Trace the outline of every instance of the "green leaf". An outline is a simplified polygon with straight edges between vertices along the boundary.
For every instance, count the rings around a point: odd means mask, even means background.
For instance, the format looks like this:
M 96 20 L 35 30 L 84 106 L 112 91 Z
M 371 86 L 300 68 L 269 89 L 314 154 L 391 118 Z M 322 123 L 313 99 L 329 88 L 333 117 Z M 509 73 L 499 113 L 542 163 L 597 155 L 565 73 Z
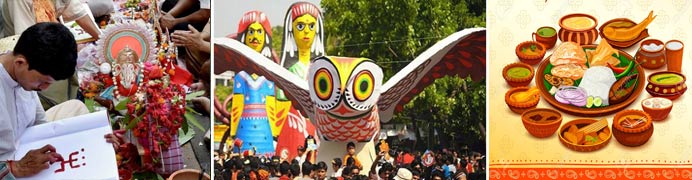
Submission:
M 86 98 L 84 101 L 85 105 L 90 113 L 92 113 L 96 110 L 94 108 L 95 104 L 95 101 L 91 98 Z
M 181 128 L 183 132 L 183 133 L 187 133 L 187 132 L 189 128 L 189 123 L 188 125 L 187 121 L 183 121 L 181 124 Z
M 195 133 L 194 129 L 190 128 L 189 127 L 189 126 L 185 128 L 181 127 L 178 132 L 178 139 L 181 146 L 188 142 L 189 141 L 194 137 Z M 182 123 L 185 124 L 187 123 Z
M 130 99 L 128 98 L 126 99 L 121 101 L 115 106 L 115 110 L 119 111 L 121 110 L 125 110 L 127 109 L 127 105 L 130 101 Z
M 203 95 L 204 93 L 204 91 L 197 91 L 186 95 L 186 101 L 190 101 L 192 99 Z
M 127 124 L 126 129 L 130 129 L 134 128 L 134 125 L 135 127 L 138 122 L 139 124 L 139 122 L 143 117 L 143 115 L 142 115 L 135 117 L 135 118 L 128 122 L 126 121 L 125 123 Z
M 188 111 L 188 112 L 185 113 L 184 116 L 188 123 L 190 123 L 202 131 L 205 131 L 205 129 L 197 120 L 193 115 L 192 113 Z

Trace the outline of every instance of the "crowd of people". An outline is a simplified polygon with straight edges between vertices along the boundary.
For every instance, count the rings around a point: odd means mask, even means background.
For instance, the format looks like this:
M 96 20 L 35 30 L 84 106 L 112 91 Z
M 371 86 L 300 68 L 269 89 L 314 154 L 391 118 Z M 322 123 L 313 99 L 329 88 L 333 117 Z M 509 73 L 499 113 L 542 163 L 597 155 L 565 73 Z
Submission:
M 314 162 L 301 156 L 291 160 L 281 158 L 277 156 L 269 157 L 253 155 L 252 151 L 221 153 L 214 153 L 215 169 L 215 179 L 234 180 L 287 180 L 291 179 L 296 180 L 310 179 L 321 180 L 327 179 L 332 180 L 364 180 L 368 179 L 379 180 L 417 180 L 421 179 L 428 180 L 464 180 L 485 179 L 486 175 L 485 156 L 476 152 L 464 153 L 460 151 L 449 149 L 422 152 L 418 151 L 411 151 L 406 148 L 386 151 L 380 150 L 371 167 L 363 167 L 357 157 L 354 156 L 356 146 L 350 142 L 346 148 L 344 159 L 336 157 L 329 162 L 322 161 Z M 300 145 L 299 152 L 305 152 L 304 147 Z

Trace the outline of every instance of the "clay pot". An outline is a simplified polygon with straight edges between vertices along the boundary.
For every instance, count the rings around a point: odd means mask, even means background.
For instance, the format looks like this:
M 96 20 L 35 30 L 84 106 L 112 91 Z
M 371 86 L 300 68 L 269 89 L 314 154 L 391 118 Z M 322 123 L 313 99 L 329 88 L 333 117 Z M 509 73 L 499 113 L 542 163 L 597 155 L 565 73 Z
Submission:
M 632 147 L 639 146 L 647 142 L 650 138 L 654 130 L 652 120 L 648 113 L 638 110 L 626 110 L 616 114 L 613 120 L 613 135 L 619 143 L 623 144 L 623 145 Z M 633 128 L 623 126 L 621 122 L 625 120 L 624 117 L 630 115 L 637 115 L 645 118 L 644 124 Z
M 670 100 L 665 98 L 659 97 L 652 97 L 650 98 L 644 99 L 641 104 L 643 110 L 651 116 L 652 120 L 656 121 L 660 121 L 666 119 L 671 111 L 673 107 L 673 102 Z
M 586 14 L 576 13 L 578 14 L 571 14 L 563 16 L 560 20 L 559 24 L 561 28 L 558 33 L 559 39 L 564 42 L 570 41 L 575 42 L 581 45 L 589 45 L 594 43 L 597 39 L 599 35 L 597 30 L 596 25 L 598 24 L 597 20 L 593 16 Z M 585 17 L 590 19 L 594 22 L 592 27 L 581 29 L 576 29 L 568 25 L 563 23 L 565 19 L 573 17 L 581 17 Z
M 534 41 L 525 41 L 527 42 L 523 42 L 516 46 L 515 50 L 515 54 L 517 55 L 521 62 L 528 64 L 533 65 L 540 63 L 546 53 L 546 49 L 544 45 L 538 42 Z M 532 47 L 530 46 L 535 45 L 536 50 L 540 54 L 534 55 L 526 55 L 528 54 L 522 52 L 522 49 L 526 49 Z
M 508 106 L 510 110 L 518 114 L 522 114 L 525 111 L 535 108 L 540 100 L 540 93 L 535 94 L 533 98 L 533 99 L 527 102 L 523 102 L 521 103 L 510 100 L 510 96 L 515 93 L 517 92 L 521 92 L 529 90 L 529 88 L 527 87 L 517 87 L 510 89 L 505 95 L 505 101 Z
M 562 115 L 558 112 L 554 110 L 545 108 L 536 108 L 524 112 L 521 117 L 524 126 L 529 133 L 534 136 L 540 138 L 548 137 L 553 135 L 557 130 L 559 128 L 562 121 Z M 533 118 L 539 118 L 537 120 Z
M 199 170 L 189 169 L 182 169 L 175 172 L 168 177 L 167 180 L 190 180 L 194 179 L 209 180 L 211 179 L 209 175 L 205 173 L 203 175 Z
M 646 87 L 646 91 L 650 94 L 655 97 L 662 97 L 667 98 L 671 100 L 675 100 L 685 93 L 687 87 L 685 83 L 686 79 L 684 75 L 678 72 L 668 71 L 664 71 L 660 72 L 657 72 L 650 75 L 647 79 L 648 83 Z M 666 84 L 658 83 L 652 80 L 653 77 L 659 74 L 664 74 L 662 73 L 666 73 L 675 74 L 680 76 L 684 79 L 682 81 L 674 84 Z
M 528 86 L 533 78 L 534 74 L 535 76 L 534 69 L 530 65 L 523 63 L 518 62 L 520 63 L 513 63 L 508 65 L 503 68 L 503 76 L 506 81 L 511 87 Z M 530 75 L 526 77 L 520 77 L 522 78 L 509 76 L 508 73 L 509 69 L 515 68 L 516 67 L 522 67 L 527 69 L 530 71 Z
M 640 47 L 635 56 L 635 60 L 639 63 L 641 63 L 641 66 L 647 69 L 657 69 L 663 67 L 666 63 L 666 58 L 664 45 L 662 41 L 655 39 L 650 39 L 643 41 L 640 45 Z M 652 44 L 658 45 L 662 47 L 656 50 L 648 49 L 644 48 L 644 46 L 648 46 Z
M 536 41 L 544 45 L 546 49 L 551 49 L 555 46 L 557 39 L 557 31 L 552 27 L 548 26 L 544 26 L 537 29 L 536 32 L 532 33 L 532 38 Z M 539 34 L 539 31 L 542 29 L 549 29 L 553 31 L 555 33 L 551 36 L 546 36 Z

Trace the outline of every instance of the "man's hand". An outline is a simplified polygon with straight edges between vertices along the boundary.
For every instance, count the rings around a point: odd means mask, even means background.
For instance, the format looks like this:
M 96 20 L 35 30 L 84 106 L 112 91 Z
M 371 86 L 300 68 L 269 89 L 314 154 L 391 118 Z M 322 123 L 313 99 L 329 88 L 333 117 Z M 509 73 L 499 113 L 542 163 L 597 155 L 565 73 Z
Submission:
M 47 145 L 39 149 L 30 150 L 22 159 L 11 164 L 11 168 L 12 172 L 15 177 L 26 177 L 34 175 L 40 172 L 45 169 L 49 169 L 49 163 L 51 164 L 55 162 L 62 161 L 63 157 L 57 153 L 55 148 L 51 145 Z
M 163 16 L 160 17 L 159 20 L 161 24 L 164 28 L 171 29 L 178 23 L 176 18 L 170 14 L 165 12 L 162 12 Z
M 120 130 L 116 130 L 112 132 L 114 133 L 108 134 L 107 134 L 103 137 L 105 138 L 107 142 L 112 144 L 114 149 L 117 151 L 118 147 L 123 144 L 127 143 L 123 135 L 126 131 L 127 130 L 122 129 Z
M 203 45 L 204 41 L 202 38 L 201 33 L 197 30 L 191 25 L 188 25 L 189 31 L 176 31 L 171 35 L 173 43 L 174 42 L 178 46 L 184 46 L 188 48 L 200 49 Z

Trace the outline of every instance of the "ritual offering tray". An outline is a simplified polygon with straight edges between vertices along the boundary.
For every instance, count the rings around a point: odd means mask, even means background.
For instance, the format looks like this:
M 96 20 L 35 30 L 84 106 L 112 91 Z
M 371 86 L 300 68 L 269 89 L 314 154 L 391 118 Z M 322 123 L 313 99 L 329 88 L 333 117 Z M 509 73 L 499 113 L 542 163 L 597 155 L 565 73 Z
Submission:
M 559 133 L 559 139 L 562 144 L 568 148 L 577 151 L 582 152 L 586 152 L 595 151 L 600 149 L 604 147 L 609 143 L 611 136 L 611 131 L 608 126 L 607 119 L 595 120 L 597 119 L 576 119 L 567 123 L 560 128 Z
M 648 93 L 655 97 L 662 97 L 674 100 L 678 98 L 686 92 L 687 88 L 686 83 L 685 85 L 686 78 L 684 75 L 678 72 L 670 71 L 664 71 L 651 74 L 647 79 L 649 83 L 648 84 L 646 89 Z
M 552 55 L 548 56 L 539 66 L 536 70 L 536 85 L 547 102 L 557 109 L 572 115 L 589 117 L 609 115 L 625 108 L 636 100 L 644 88 L 644 70 L 636 64 L 632 56 L 623 51 L 614 49 L 608 43 L 581 46 L 573 42 L 564 42 L 557 47 Z
M 554 110 L 550 109 L 542 108 L 536 108 L 524 112 L 521 117 L 524 126 L 529 133 L 534 136 L 540 138 L 548 137 L 553 135 L 559 127 L 562 121 L 562 115 L 558 112 Z
M 616 114 L 613 120 L 613 135 L 619 143 L 623 144 L 623 145 L 632 147 L 639 146 L 647 142 L 650 138 L 654 130 L 652 122 L 652 118 L 646 112 L 638 110 L 626 110 Z
M 539 90 L 535 87 L 531 88 L 525 87 L 516 87 L 509 90 L 505 95 L 505 101 L 508 106 L 510 110 L 518 114 L 522 114 L 523 112 L 536 107 L 540 99 Z
M 625 48 L 630 47 L 636 44 L 642 40 L 648 37 L 649 37 L 648 30 L 649 29 L 645 29 L 639 33 L 639 35 L 634 39 L 629 40 L 625 41 L 612 40 L 607 36 L 603 34 L 603 29 L 607 27 L 624 28 L 629 28 L 637 25 L 636 22 L 626 18 L 617 18 L 606 22 L 602 25 L 600 26 L 599 31 L 600 36 L 613 46 L 619 48 Z
M 503 68 L 503 76 L 506 81 L 511 87 L 528 86 L 531 82 L 533 78 L 534 74 L 534 70 L 533 67 L 527 64 L 523 63 L 513 63 L 508 65 Z
M 521 62 L 532 65 L 538 64 L 542 60 L 546 53 L 546 49 L 544 45 L 538 42 L 534 41 L 528 41 L 520 43 L 517 47 L 516 46 L 515 52 L 517 56 L 520 60 Z

